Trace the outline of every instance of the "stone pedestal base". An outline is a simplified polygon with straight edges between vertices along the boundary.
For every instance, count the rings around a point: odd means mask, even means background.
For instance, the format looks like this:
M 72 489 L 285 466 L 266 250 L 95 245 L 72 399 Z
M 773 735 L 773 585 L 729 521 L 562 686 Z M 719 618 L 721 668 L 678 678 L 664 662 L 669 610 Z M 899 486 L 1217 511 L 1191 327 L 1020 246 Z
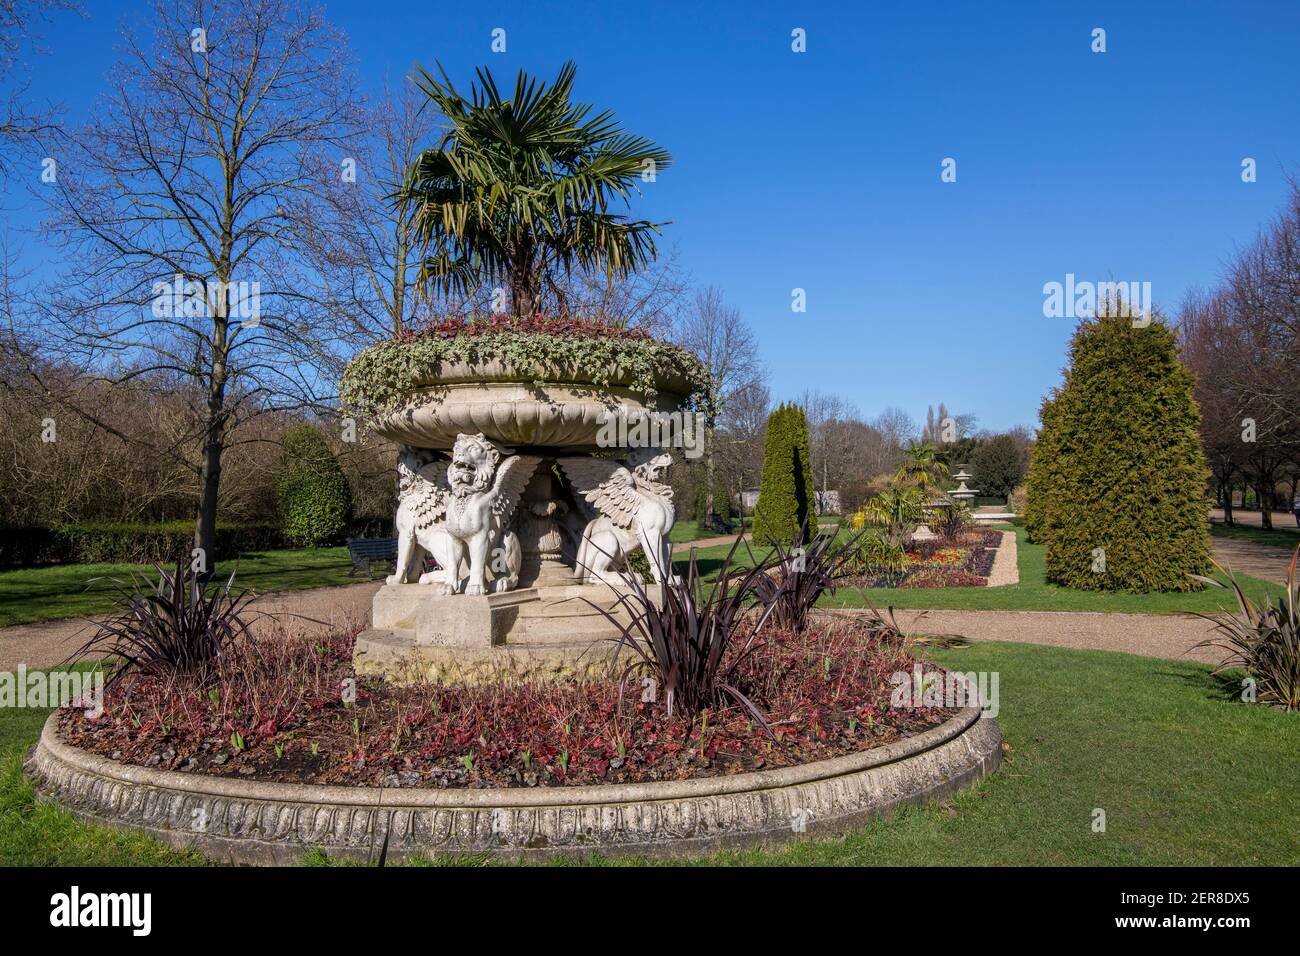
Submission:
M 401 632 L 368 630 L 358 636 L 354 657 L 356 673 L 381 675 L 398 683 L 425 681 L 450 684 L 517 683 L 528 681 L 560 681 L 568 678 L 597 679 L 609 676 L 616 647 L 612 640 L 574 644 L 524 645 L 469 648 L 416 644 Z M 625 649 L 618 660 L 631 661 Z
M 358 673 L 380 674 L 402 682 L 424 679 L 440 682 L 475 683 L 490 681 L 554 680 L 572 677 L 590 678 L 608 676 L 620 630 L 599 609 L 609 610 L 621 621 L 629 618 L 618 602 L 619 589 L 605 585 L 569 583 L 529 588 L 486 596 L 439 595 L 433 585 L 406 584 L 385 586 L 374 597 L 371 629 L 359 634 L 353 660 Z M 653 599 L 661 599 L 657 586 L 648 586 Z M 632 660 L 625 648 L 620 660 Z

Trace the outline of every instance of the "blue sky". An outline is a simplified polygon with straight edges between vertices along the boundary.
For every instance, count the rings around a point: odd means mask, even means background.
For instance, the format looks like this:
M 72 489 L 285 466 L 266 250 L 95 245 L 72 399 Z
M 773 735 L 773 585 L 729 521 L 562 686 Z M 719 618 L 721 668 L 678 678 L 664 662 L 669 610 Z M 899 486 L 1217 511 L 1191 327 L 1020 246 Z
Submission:
M 923 420 L 927 403 L 978 416 L 981 428 L 1034 424 L 1042 395 L 1058 381 L 1073 320 L 1043 317 L 1043 284 L 1066 279 L 1150 281 L 1156 303 L 1173 309 L 1189 287 L 1214 283 L 1228 258 L 1280 209 L 1287 188 L 1283 173 L 1300 174 L 1300 3 L 1120 3 L 784 4 L 460 3 L 330 0 L 324 6 L 350 38 L 363 82 L 373 89 L 435 59 L 466 86 L 476 65 L 510 77 L 521 67 L 550 77 L 567 58 L 578 62 L 578 97 L 616 111 L 628 127 L 663 144 L 676 160 L 636 205 L 635 214 L 672 221 L 665 236 L 696 283 L 719 285 L 758 331 L 774 399 L 792 398 L 810 386 L 845 396 L 869 415 L 894 405 Z M 111 61 L 117 25 L 137 4 L 91 0 L 85 21 L 61 17 L 46 33 L 50 55 L 33 63 L 38 92 L 64 104 L 73 120 L 90 106 Z M 1258 182 L 1241 182 L 1242 158 L 1257 160 Z M 507 53 L 491 53 L 491 30 L 506 29 Z M 806 289 L 807 313 L 791 312 L 791 289 Z M 940 163 L 957 160 L 957 182 L 940 182 Z M 791 52 L 792 29 L 806 30 L 807 53 Z M 1090 51 L 1095 27 L 1106 29 L 1106 53 Z

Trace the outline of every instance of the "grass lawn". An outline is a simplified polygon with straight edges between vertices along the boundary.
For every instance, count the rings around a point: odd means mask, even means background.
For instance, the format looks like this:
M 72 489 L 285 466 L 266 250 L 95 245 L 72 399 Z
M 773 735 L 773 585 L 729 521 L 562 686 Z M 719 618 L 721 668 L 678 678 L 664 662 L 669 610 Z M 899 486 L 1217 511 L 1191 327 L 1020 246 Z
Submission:
M 716 532 L 706 529 L 702 529 L 696 520 L 679 519 L 674 524 L 670 532 L 670 540 L 674 543 L 683 543 L 720 536 Z M 737 529 L 742 525 L 748 531 L 752 523 L 752 518 L 747 516 L 742 519 L 737 519 Z
M 1023 528 L 998 523 L 997 528 L 1016 534 L 1020 583 L 995 588 L 867 589 L 840 588 L 835 595 L 823 598 L 821 605 L 828 607 L 864 607 L 918 609 L 1059 611 L 1085 611 L 1163 614 L 1195 612 L 1212 613 L 1222 610 L 1236 610 L 1230 590 L 1208 588 L 1201 591 L 1171 594 L 1143 594 L 1123 592 L 1087 592 L 1061 588 L 1046 582 L 1044 564 L 1044 547 L 1026 542 Z M 726 545 L 697 550 L 701 571 L 708 577 L 715 575 L 729 549 Z M 1238 578 L 1253 597 L 1281 593 L 1281 586 L 1239 574 Z M 678 555 L 675 561 L 679 571 L 684 570 L 687 555 Z M 737 553 L 739 558 L 746 558 L 743 544 Z
M 1236 701 L 1233 681 L 1213 678 L 1203 665 L 1119 654 L 983 642 L 967 648 L 933 652 L 940 663 L 963 670 L 999 672 L 1000 722 L 1008 745 L 1002 767 L 991 778 L 936 805 L 926 805 L 868 824 L 844 837 L 809 839 L 782 848 L 726 853 L 704 861 L 723 864 L 888 865 L 1300 865 L 1300 717 Z M 199 858 L 80 823 L 61 810 L 38 804 L 20 772 L 22 755 L 37 737 L 44 712 L 0 710 L 0 865 L 190 865 Z M 1093 810 L 1106 811 L 1105 833 L 1092 832 Z M 303 862 L 329 862 L 316 853 Z M 569 862 L 604 863 L 599 857 Z
M 1272 529 L 1266 530 L 1248 525 L 1237 524 L 1228 525 L 1215 521 L 1211 523 L 1211 534 L 1216 537 L 1242 540 L 1257 544 L 1290 549 L 1300 545 L 1300 527 L 1276 526 Z
M 998 525 L 1019 535 L 1018 550 L 1021 581 L 1016 585 L 994 588 L 894 589 L 842 590 L 822 603 L 831 607 L 893 606 L 899 608 L 1107 611 L 1142 613 L 1212 612 L 1233 607 L 1227 591 L 1213 590 L 1183 594 L 1100 593 L 1073 591 L 1046 584 L 1043 566 L 1043 546 L 1025 543 L 1023 528 Z M 127 576 L 133 569 L 153 575 L 153 568 L 121 564 L 65 565 L 0 572 L 0 626 L 106 613 L 112 608 L 112 584 L 103 578 Z M 346 547 L 311 549 L 276 550 L 246 554 L 238 560 L 237 582 L 262 592 L 302 589 L 356 583 L 365 578 L 348 575 L 352 568 Z M 696 552 L 707 577 L 715 574 L 730 546 L 717 546 Z M 671 534 L 674 542 L 697 540 L 703 534 L 693 520 L 676 523 Z M 1256 579 L 1242 576 L 1253 596 L 1280 592 L 1280 588 Z M 220 562 L 217 575 L 228 574 L 235 562 Z M 676 564 L 684 566 L 687 555 L 677 555 Z M 1260 534 L 1259 529 L 1230 529 Z M 743 560 L 744 547 L 738 553 Z
M 0 627 L 21 623 L 100 614 L 112 610 L 113 584 L 101 578 L 124 578 L 134 570 L 156 576 L 152 567 L 114 563 L 52 566 L 0 572 Z M 312 549 L 276 550 L 246 554 L 237 561 L 237 583 L 261 592 L 291 590 L 352 583 L 365 579 L 361 576 L 348 577 L 352 567 L 346 547 Z M 216 572 L 223 579 L 236 567 L 236 562 L 219 562 Z
M 677 520 L 670 531 L 670 540 L 674 543 L 688 542 L 714 536 L 712 532 L 701 531 L 698 521 L 692 520 Z

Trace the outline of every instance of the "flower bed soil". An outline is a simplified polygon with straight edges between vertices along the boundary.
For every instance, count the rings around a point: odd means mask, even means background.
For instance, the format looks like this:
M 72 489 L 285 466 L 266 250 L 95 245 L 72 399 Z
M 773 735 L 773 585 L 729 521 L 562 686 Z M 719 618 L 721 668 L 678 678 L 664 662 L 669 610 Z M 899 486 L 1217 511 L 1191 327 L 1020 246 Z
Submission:
M 689 779 L 785 767 L 871 749 L 937 726 L 957 713 L 954 708 L 891 708 L 891 674 L 910 672 L 916 660 L 866 621 L 816 623 L 804 634 L 775 633 L 739 667 L 738 685 L 768 718 L 770 733 L 738 706 L 720 706 L 689 718 L 667 716 L 662 696 L 640 680 L 479 687 L 395 686 L 375 677 L 356 678 L 351 667 L 353 635 L 272 640 L 230 651 L 206 678 L 127 675 L 107 689 L 104 712 L 95 720 L 72 708 L 61 712 L 60 732 L 66 743 L 121 762 L 184 772 L 280 782 L 434 788 L 535 787 Z M 940 670 L 922 661 L 927 673 Z

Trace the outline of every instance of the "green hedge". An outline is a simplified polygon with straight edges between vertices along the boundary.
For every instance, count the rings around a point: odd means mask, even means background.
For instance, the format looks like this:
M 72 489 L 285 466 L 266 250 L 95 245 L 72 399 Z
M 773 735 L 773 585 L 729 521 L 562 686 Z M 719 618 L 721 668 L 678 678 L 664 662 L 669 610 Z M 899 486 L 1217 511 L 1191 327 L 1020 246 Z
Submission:
M 717 487 L 715 487 L 713 511 L 724 521 L 730 521 L 732 510 L 730 497 L 725 487 L 719 482 Z M 705 522 L 709 516 L 709 510 L 707 504 L 705 483 L 701 480 L 696 490 L 692 517 L 698 522 Z
M 194 524 L 188 520 L 159 523 L 94 523 L 47 528 L 32 527 L 0 528 L 0 569 L 52 564 L 89 563 L 170 563 L 181 557 L 188 557 L 193 546 Z M 276 524 L 235 524 L 218 522 L 216 544 L 219 558 L 233 557 L 243 553 L 284 547 L 286 543 L 281 529 Z
M 277 504 L 285 537 L 296 545 L 316 547 L 341 541 L 347 530 L 351 515 L 352 503 L 350 489 L 339 463 L 321 433 L 310 425 L 302 425 L 289 430 L 283 440 L 282 471 L 277 483 Z

